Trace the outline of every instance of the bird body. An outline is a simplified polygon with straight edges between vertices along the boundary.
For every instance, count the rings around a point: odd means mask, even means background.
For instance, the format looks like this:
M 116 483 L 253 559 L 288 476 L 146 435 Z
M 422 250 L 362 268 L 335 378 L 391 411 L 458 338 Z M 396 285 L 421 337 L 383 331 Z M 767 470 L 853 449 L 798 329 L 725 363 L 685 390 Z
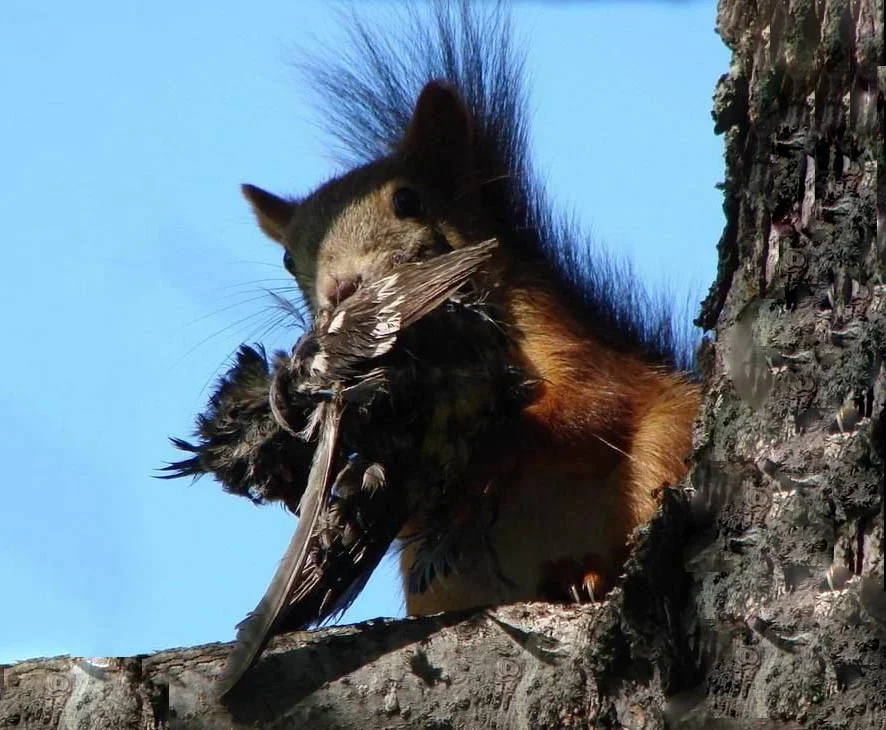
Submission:
M 306 481 L 276 485 L 289 505 L 298 502 L 299 524 L 263 599 L 238 627 L 237 641 L 217 686 L 221 694 L 229 692 L 275 632 L 312 626 L 342 612 L 355 597 L 412 514 L 424 514 L 428 529 L 446 508 L 486 432 L 519 412 L 532 383 L 508 358 L 513 347 L 489 310 L 477 283 L 468 283 L 488 260 L 496 242 L 484 242 L 422 262 L 403 265 L 387 276 L 361 288 L 332 311 L 321 312 L 287 358 L 278 358 L 274 373 L 267 378 L 267 410 L 280 433 L 314 446 Z M 454 545 L 441 544 L 416 563 L 415 586 L 427 586 L 436 574 L 448 572 Z M 173 475 L 219 469 L 211 462 L 197 467 L 189 460 L 172 466 Z M 213 454 L 212 444 L 186 448 L 199 454 Z M 231 372 L 222 380 L 222 388 L 238 375 Z M 294 472 L 305 474 L 303 463 Z

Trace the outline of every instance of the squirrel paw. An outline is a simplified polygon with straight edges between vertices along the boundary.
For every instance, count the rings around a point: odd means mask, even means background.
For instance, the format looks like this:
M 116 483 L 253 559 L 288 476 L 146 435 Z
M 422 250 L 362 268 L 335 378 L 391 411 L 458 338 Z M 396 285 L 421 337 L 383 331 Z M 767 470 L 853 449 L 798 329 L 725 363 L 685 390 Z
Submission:
M 554 602 L 593 603 L 602 600 L 612 587 L 606 577 L 603 560 L 591 553 L 578 560 L 570 557 L 543 563 L 541 569 L 541 577 L 537 590 L 538 596 L 543 600 Z

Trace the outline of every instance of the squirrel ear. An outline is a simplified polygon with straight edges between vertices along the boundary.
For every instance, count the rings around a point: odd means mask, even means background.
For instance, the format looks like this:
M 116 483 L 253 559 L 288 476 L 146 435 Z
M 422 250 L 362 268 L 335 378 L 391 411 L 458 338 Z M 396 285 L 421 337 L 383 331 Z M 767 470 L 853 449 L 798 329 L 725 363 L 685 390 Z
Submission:
M 470 112 L 462 98 L 454 88 L 444 82 L 432 81 L 425 85 L 420 94 L 400 147 L 400 151 L 408 160 L 433 177 L 444 176 L 439 182 L 456 187 L 471 173 L 472 163 L 473 122 Z
M 251 206 L 261 229 L 266 235 L 278 242 L 283 243 L 286 229 L 291 219 L 295 204 L 291 201 L 276 196 L 258 187 L 248 184 L 242 184 L 240 190 Z

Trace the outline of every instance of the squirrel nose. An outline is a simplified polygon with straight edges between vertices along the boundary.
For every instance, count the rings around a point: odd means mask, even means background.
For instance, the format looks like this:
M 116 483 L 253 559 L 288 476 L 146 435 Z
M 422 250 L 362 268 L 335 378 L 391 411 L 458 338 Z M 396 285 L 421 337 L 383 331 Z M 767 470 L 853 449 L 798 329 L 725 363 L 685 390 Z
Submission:
M 324 283 L 323 294 L 327 301 L 336 306 L 355 293 L 362 282 L 362 276 L 358 275 L 329 275 Z

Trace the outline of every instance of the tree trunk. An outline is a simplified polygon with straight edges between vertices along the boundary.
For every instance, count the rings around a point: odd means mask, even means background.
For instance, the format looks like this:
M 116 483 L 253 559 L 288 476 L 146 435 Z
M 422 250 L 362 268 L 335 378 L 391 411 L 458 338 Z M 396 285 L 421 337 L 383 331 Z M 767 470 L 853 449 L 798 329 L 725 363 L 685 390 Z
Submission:
M 683 613 L 685 631 L 701 662 L 704 700 L 694 712 L 703 717 L 766 721 L 764 725 L 828 728 L 886 728 L 886 602 L 883 590 L 883 415 L 886 399 L 884 283 L 884 232 L 876 232 L 877 186 L 883 203 L 882 126 L 883 86 L 878 120 L 878 61 L 882 64 L 883 0 L 768 1 L 721 0 L 718 31 L 735 52 L 731 72 L 719 82 L 715 111 L 717 128 L 726 134 L 725 230 L 719 245 L 719 273 L 699 319 L 705 329 L 716 325 L 717 345 L 708 351 L 709 378 L 697 439 L 697 464 L 691 476 L 698 514 L 709 513 L 711 521 L 703 536 L 694 541 L 686 565 L 692 576 L 690 597 Z
M 0 727 L 128 728 L 305 727 L 469 728 L 612 727 L 641 728 L 886 728 L 886 595 L 883 584 L 883 417 L 886 400 L 886 290 L 884 286 L 886 173 L 882 146 L 886 76 L 883 72 L 882 0 L 720 1 L 718 28 L 735 57 L 715 96 L 716 128 L 726 136 L 725 230 L 719 245 L 719 272 L 698 321 L 717 335 L 700 350 L 706 394 L 696 433 L 696 463 L 683 490 L 665 490 L 662 511 L 640 533 L 621 586 L 603 604 L 573 608 L 534 604 L 464 614 L 363 624 L 281 636 L 224 706 L 209 691 L 228 649 L 219 644 L 115 660 L 50 659 L 0 667 Z

